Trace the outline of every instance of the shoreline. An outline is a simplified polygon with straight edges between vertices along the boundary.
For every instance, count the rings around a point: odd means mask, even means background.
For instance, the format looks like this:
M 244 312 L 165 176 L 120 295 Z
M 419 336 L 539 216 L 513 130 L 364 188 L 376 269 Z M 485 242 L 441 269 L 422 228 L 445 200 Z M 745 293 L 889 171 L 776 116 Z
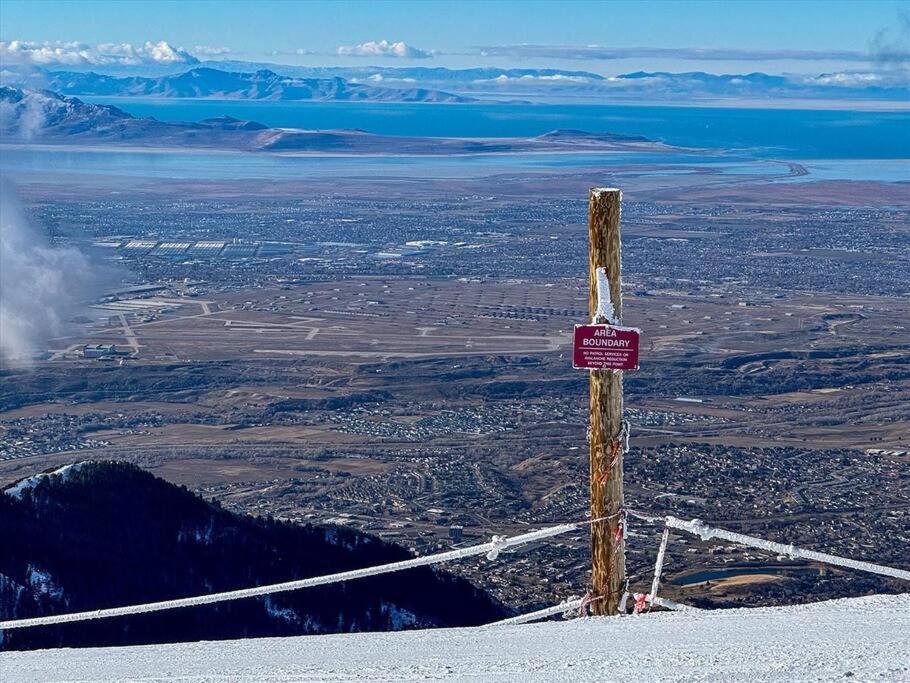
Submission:
M 98 104 L 122 102 L 136 102 L 164 106 L 180 103 L 208 102 L 219 103 L 240 103 L 254 106 L 258 104 L 273 105 L 336 106 L 341 105 L 418 106 L 495 107 L 622 107 L 696 109 L 728 109 L 792 111 L 831 111 L 887 113 L 910 113 L 910 102 L 894 100 L 794 99 L 783 98 L 775 100 L 748 99 L 742 100 L 722 98 L 694 100 L 689 102 L 628 100 L 619 98 L 605 102 L 599 98 L 563 100 L 559 99 L 519 101 L 513 98 L 507 100 L 478 98 L 470 102 L 386 101 L 376 100 L 304 100 L 254 99 L 234 97 L 190 97 L 72 94 L 67 96 L 75 97 L 87 102 Z M 534 98 L 534 94 L 523 96 Z
M 418 159 L 473 158 L 523 156 L 611 155 L 630 154 L 685 154 L 711 156 L 722 156 L 730 151 L 721 149 L 674 147 L 656 143 L 653 149 L 636 147 L 627 149 L 614 147 L 569 149 L 564 148 L 551 150 L 520 149 L 512 151 L 472 151 L 439 153 L 429 152 L 379 152 L 375 151 L 357 152 L 290 150 L 273 151 L 258 149 L 229 149 L 214 147 L 196 147 L 181 145 L 124 145 L 117 143 L 48 143 L 0 142 L 0 149 L 17 150 L 107 152 L 114 153 L 189 154 L 238 155 L 254 155 L 284 158 L 309 158 L 344 159 L 365 158 L 388 159 Z M 463 138 L 467 140 L 492 140 L 489 138 Z M 425 138 L 429 140 L 447 138 Z
M 414 153 L 391 152 L 281 151 L 230 149 L 211 147 L 191 147 L 179 145 L 156 145 L 150 146 L 95 143 L 56 143 L 0 142 L 0 150 L 63 152 L 178 154 L 202 154 L 222 156 L 256 156 L 286 158 L 363 159 L 460 159 L 496 157 L 559 156 L 582 155 L 586 156 L 659 153 L 712 157 L 721 162 L 726 154 L 747 154 L 748 150 L 713 148 L 690 148 L 666 146 L 658 149 L 618 149 L 614 148 L 596 149 L 590 148 L 580 149 L 493 151 L 486 152 Z M 855 163 L 860 164 L 883 163 L 910 163 L 910 157 L 808 157 L 798 156 L 778 158 L 766 155 L 757 155 L 750 161 L 778 163 Z

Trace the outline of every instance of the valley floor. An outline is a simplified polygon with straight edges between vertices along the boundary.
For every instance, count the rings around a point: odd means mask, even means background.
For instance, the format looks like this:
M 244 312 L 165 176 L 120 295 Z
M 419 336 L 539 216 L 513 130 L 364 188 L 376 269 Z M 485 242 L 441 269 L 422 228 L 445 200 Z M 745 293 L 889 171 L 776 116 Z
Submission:
M 857 680 L 910 681 L 910 597 L 910 593 L 838 600 L 790 607 L 736 609 L 699 613 L 663 613 L 617 619 L 590 619 L 529 625 L 190 643 L 123 648 L 73 649 L 0 653 L 0 677 L 5 683 L 47 681 L 185 681 L 430 680 L 434 679 L 516 681 L 538 680 L 761 681 Z

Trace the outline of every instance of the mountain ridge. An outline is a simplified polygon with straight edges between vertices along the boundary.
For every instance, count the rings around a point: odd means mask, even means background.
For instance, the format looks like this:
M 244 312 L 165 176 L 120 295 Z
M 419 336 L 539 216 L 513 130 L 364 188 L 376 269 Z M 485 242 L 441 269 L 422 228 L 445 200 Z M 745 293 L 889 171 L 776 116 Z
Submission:
M 64 95 L 121 97 L 227 99 L 282 101 L 353 101 L 400 102 L 466 103 L 476 101 L 474 98 L 431 89 L 415 87 L 395 88 L 352 82 L 338 76 L 323 78 L 298 78 L 284 75 L 263 68 L 252 73 L 221 70 L 204 66 L 198 66 L 184 72 L 155 77 L 137 76 L 111 76 L 96 72 L 58 71 L 46 72 L 42 80 L 46 88 Z
M 608 76 L 588 71 L 547 68 L 500 68 L 492 67 L 454 68 L 419 66 L 300 66 L 263 62 L 210 60 L 179 66 L 118 67 L 114 65 L 86 68 L 53 69 L 9 65 L 2 74 L 5 84 L 33 88 L 51 87 L 73 95 L 98 96 L 184 97 L 204 95 L 178 94 L 188 84 L 180 79 L 185 73 L 230 74 L 249 82 L 276 77 L 281 83 L 266 91 L 253 86 L 248 97 L 243 94 L 251 85 L 239 83 L 225 95 L 208 95 L 250 100 L 299 98 L 306 101 L 499 102 L 517 97 L 526 100 L 604 103 L 632 100 L 644 103 L 676 103 L 680 96 L 707 102 L 713 99 L 755 101 L 824 100 L 906 102 L 910 96 L 910 84 L 904 70 L 861 69 L 816 74 L 712 73 L 701 71 L 639 71 Z M 340 90 L 333 79 L 340 79 L 346 84 Z
M 402 560 L 412 556 L 404 549 L 348 528 L 305 526 L 236 514 L 123 461 L 87 461 L 26 478 L 0 494 L 0 621 L 162 600 L 291 580 Z M 493 598 L 464 580 L 440 570 L 421 568 L 359 581 L 225 603 L 69 625 L 8 631 L 0 635 L 0 649 L 117 645 L 212 639 L 480 624 L 503 617 L 508 611 Z

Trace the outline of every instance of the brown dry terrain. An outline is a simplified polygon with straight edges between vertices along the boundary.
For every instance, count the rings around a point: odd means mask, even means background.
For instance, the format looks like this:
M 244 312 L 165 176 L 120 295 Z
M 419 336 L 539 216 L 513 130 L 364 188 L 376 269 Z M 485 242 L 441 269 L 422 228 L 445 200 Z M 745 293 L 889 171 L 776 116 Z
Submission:
M 898 272 L 907 262 L 909 196 L 900 183 L 779 182 L 797 172 L 783 164 L 775 175 L 731 179 L 700 169 L 676 176 L 651 167 L 517 174 L 478 179 L 315 179 L 306 181 L 181 182 L 164 180 L 27 182 L 20 188 L 34 214 L 69 236 L 77 230 L 74 214 L 96 217 L 86 238 L 223 239 L 239 225 L 246 239 L 268 239 L 289 220 L 322 237 L 302 239 L 291 255 L 218 262 L 121 257 L 142 283 L 161 284 L 162 290 L 94 304 L 91 324 L 53 341 L 47 358 L 30 371 L 7 371 L 0 394 L 0 485 L 78 458 L 124 458 L 240 510 L 307 521 L 356 525 L 425 553 L 449 545 L 450 526 L 462 526 L 466 541 L 584 516 L 586 501 L 586 375 L 572 370 L 568 352 L 572 325 L 586 321 L 585 194 L 589 185 L 621 183 L 625 190 L 625 322 L 643 329 L 642 370 L 626 375 L 626 408 L 634 433 L 626 467 L 628 502 L 639 509 L 702 518 L 766 538 L 906 566 L 905 549 L 895 539 L 907 525 L 910 416 L 910 303 Z M 777 602 L 882 590 L 890 583 L 834 572 L 820 576 L 750 551 L 679 538 L 669 549 L 667 596 L 712 604 Z M 458 569 L 514 605 L 542 605 L 581 591 L 586 582 L 585 537 L 578 536 L 504 561 L 466 563 Z M 635 589 L 648 584 L 657 531 L 634 524 L 628 555 Z M 180 235 L 126 232 L 152 208 L 173 226 L 170 211 L 188 216 Z M 108 361 L 81 358 L 85 343 L 112 343 L 123 353 Z M 736 576 L 683 586 L 691 572 L 732 568 Z M 191 217 L 216 217 L 220 233 Z M 408 252 L 405 241 L 433 242 Z

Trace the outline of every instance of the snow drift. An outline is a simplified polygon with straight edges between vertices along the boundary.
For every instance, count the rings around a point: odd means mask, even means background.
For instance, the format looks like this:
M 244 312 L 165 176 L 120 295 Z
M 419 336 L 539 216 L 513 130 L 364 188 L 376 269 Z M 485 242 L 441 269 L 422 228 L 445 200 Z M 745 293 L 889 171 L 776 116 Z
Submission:
M 125 680 L 202 681 L 400 680 L 431 679 L 521 681 L 597 680 L 700 681 L 808 681 L 836 679 L 910 681 L 910 594 L 836 600 L 806 605 L 690 613 L 654 613 L 635 617 L 583 619 L 528 625 L 261 639 L 118 648 L 70 649 L 0 653 L 0 669 L 4 683 L 43 681 Z

